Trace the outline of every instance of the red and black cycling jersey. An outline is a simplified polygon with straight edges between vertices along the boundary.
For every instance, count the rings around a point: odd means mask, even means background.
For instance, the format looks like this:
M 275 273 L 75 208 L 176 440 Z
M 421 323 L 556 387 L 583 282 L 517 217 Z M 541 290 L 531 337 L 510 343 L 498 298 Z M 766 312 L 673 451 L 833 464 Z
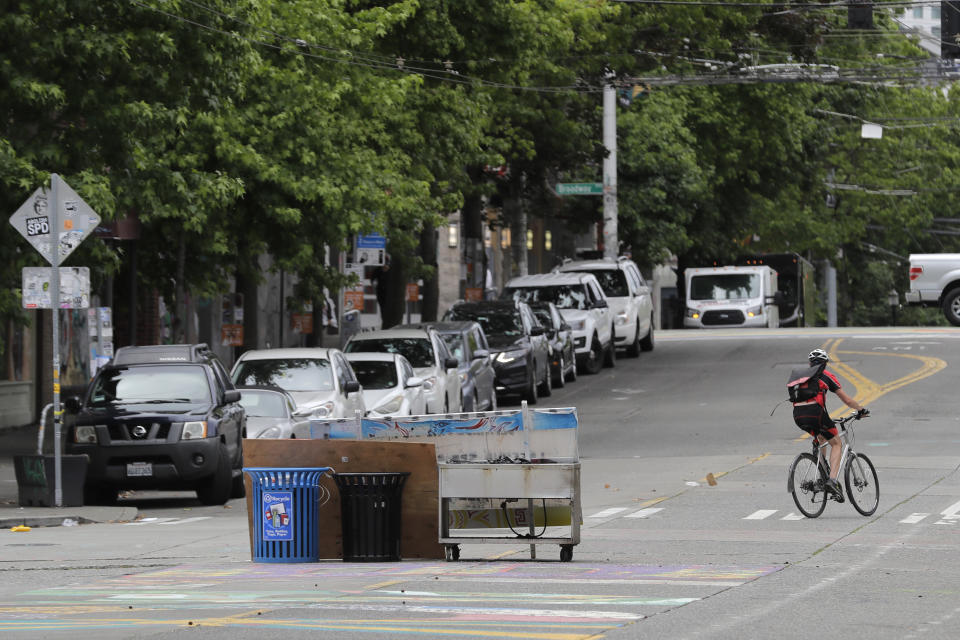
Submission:
M 835 393 L 842 388 L 839 381 L 834 374 L 824 369 L 819 380 L 820 391 L 814 399 L 815 402 L 825 409 L 826 397 L 827 390 Z

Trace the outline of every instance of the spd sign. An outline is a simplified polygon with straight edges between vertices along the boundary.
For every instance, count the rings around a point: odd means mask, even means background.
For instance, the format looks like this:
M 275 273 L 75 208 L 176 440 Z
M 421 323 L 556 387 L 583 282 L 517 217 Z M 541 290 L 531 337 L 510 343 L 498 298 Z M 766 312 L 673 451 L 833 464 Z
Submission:
M 14 228 L 50 263 L 54 264 L 53 245 L 59 246 L 59 258 L 57 263 L 62 262 L 100 223 L 100 218 L 84 200 L 64 181 L 55 174 L 50 179 L 56 183 L 57 197 L 59 201 L 59 229 L 53 229 L 53 209 L 56 204 L 51 201 L 53 189 L 38 188 L 9 219 Z

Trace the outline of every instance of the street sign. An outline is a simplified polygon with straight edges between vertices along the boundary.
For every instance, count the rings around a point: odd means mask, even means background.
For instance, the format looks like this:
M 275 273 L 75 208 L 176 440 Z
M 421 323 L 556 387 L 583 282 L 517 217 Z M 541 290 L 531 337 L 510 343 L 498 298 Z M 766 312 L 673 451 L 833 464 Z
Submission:
M 386 246 L 386 238 L 379 234 L 357 235 L 354 254 L 354 263 L 365 266 L 381 266 L 385 264 Z
M 603 184 L 595 182 L 592 183 L 558 183 L 556 186 L 556 191 L 558 195 L 603 195 Z
M 49 191 L 42 187 L 37 189 L 9 219 L 11 225 L 54 267 L 50 271 L 48 288 L 52 315 L 51 329 L 54 431 L 55 487 L 55 506 L 62 507 L 62 477 L 61 440 L 62 412 L 60 406 L 60 388 L 59 309 L 61 305 L 61 263 L 100 224 L 100 217 L 55 172 L 50 175 L 51 187 Z M 87 302 L 83 307 L 89 306 L 89 274 L 87 274 Z
M 101 219 L 86 202 L 82 200 L 67 183 L 54 174 L 50 180 L 58 182 L 58 198 L 60 205 L 58 229 L 53 229 L 54 217 L 50 202 L 51 192 L 41 187 L 34 192 L 9 219 L 14 228 L 51 264 L 60 264 L 99 224 Z M 59 247 L 59 259 L 55 262 L 51 247 L 56 236 Z
M 89 308 L 90 296 L 90 279 L 88 267 L 59 267 L 60 277 L 59 308 L 68 309 Z M 51 287 L 52 267 L 25 267 L 22 271 L 22 300 L 24 309 L 53 309 L 53 304 Z
M 386 249 L 386 238 L 377 233 L 366 235 L 357 235 L 356 246 L 359 249 Z

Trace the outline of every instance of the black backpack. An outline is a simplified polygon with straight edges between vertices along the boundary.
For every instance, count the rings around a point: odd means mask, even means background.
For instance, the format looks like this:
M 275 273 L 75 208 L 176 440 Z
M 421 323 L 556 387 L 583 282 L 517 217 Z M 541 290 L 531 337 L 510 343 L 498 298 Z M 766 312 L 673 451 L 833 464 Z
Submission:
M 806 402 L 814 399 L 820 392 L 820 382 L 821 376 L 826 366 L 825 362 L 817 365 L 793 369 L 788 380 L 787 387 L 789 397 L 789 401 L 796 403 L 799 402 Z

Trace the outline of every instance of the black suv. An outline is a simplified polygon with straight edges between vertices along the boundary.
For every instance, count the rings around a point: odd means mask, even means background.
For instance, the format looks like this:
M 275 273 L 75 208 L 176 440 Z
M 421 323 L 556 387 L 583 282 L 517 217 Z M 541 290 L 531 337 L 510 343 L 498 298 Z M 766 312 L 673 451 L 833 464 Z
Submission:
M 519 395 L 530 404 L 535 404 L 540 396 L 550 396 L 552 392 L 548 346 L 544 328 L 538 321 L 527 303 L 520 301 L 507 300 L 497 301 L 457 302 L 444 316 L 444 321 L 474 321 L 480 324 L 486 336 L 491 354 L 494 358 L 494 368 L 496 376 L 496 392 L 505 395 Z
M 66 453 L 87 455 L 89 459 L 84 495 L 85 504 L 112 503 L 121 489 L 195 490 L 201 502 L 212 505 L 226 503 L 230 498 L 244 496 L 242 469 L 242 439 L 245 429 L 245 413 L 239 402 L 240 396 L 216 355 L 205 344 L 126 347 L 118 349 L 112 361 L 99 371 L 82 398 L 74 397 L 66 401 L 67 410 L 78 415 L 67 432 Z

